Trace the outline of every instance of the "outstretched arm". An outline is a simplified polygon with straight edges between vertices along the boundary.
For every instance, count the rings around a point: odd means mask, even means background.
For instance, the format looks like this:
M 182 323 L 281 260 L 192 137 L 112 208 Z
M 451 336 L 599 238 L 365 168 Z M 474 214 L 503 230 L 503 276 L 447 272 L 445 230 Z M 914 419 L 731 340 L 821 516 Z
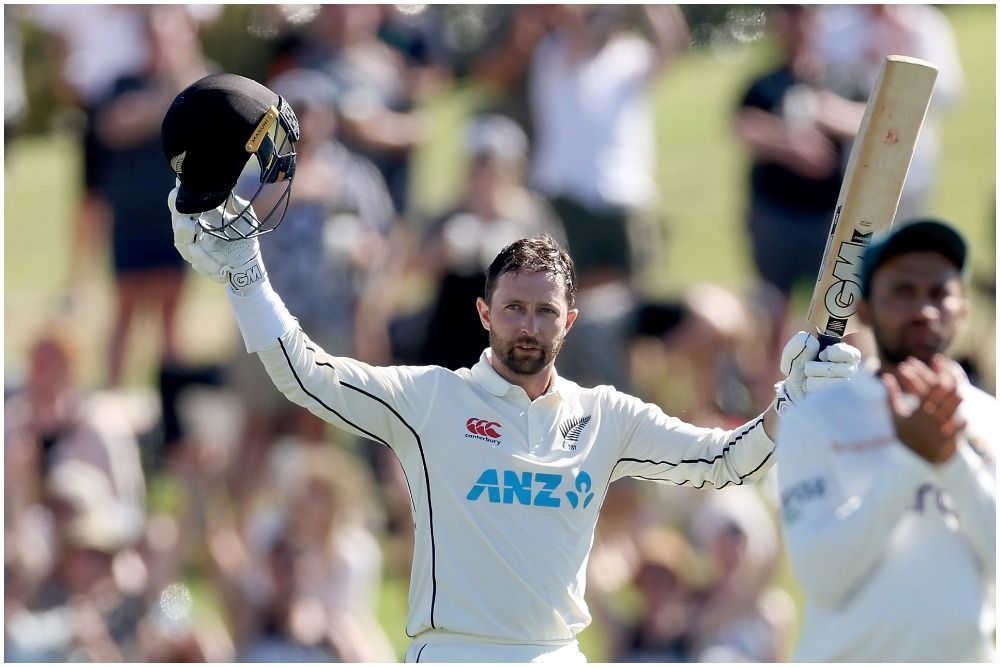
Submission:
M 829 347 L 817 355 L 819 340 L 804 332 L 798 332 L 787 344 L 782 354 L 781 369 L 787 378 L 777 385 L 776 399 L 762 415 L 731 431 L 697 427 L 665 414 L 659 407 L 622 394 L 615 397 L 622 410 L 622 456 L 616 464 L 612 478 L 630 476 L 701 488 L 707 484 L 717 488 L 757 481 L 774 465 L 775 435 L 787 406 L 801 401 L 807 394 L 854 376 L 860 361 L 860 351 L 842 342 Z

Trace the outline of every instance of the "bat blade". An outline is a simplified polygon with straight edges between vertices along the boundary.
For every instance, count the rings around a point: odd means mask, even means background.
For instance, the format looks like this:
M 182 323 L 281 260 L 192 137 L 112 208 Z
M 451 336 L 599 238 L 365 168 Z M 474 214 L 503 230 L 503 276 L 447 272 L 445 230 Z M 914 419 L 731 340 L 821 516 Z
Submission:
M 874 234 L 889 229 L 894 219 L 911 159 L 930 100 L 937 75 L 937 68 L 928 62 L 914 58 L 893 55 L 887 57 L 869 99 L 849 157 L 807 317 L 817 330 L 823 346 L 836 342 L 854 329 L 852 319 L 861 295 L 860 280 L 861 259 Z

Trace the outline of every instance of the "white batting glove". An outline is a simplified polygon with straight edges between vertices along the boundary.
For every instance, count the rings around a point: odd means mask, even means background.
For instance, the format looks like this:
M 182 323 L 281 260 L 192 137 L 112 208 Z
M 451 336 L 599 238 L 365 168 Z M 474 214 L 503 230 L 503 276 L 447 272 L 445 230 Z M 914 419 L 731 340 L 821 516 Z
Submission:
M 783 349 L 780 364 L 781 371 L 786 375 L 786 379 L 776 385 L 777 395 L 776 407 L 780 413 L 787 405 L 796 403 L 809 394 L 831 385 L 848 379 L 854 375 L 858 368 L 861 360 L 861 353 L 857 348 L 842 342 L 829 346 L 817 355 L 820 343 L 816 337 L 806 332 L 800 331 L 791 338 Z
M 225 213 L 225 203 L 215 209 L 197 215 L 181 214 L 176 209 L 177 187 L 168 194 L 168 206 L 171 212 L 175 246 L 180 254 L 199 273 L 216 282 L 229 284 L 235 293 L 243 294 L 262 283 L 267 277 L 260 253 L 258 240 L 254 238 L 226 241 L 206 233 L 204 227 L 219 227 L 223 217 L 231 218 L 235 215 Z M 233 195 L 239 210 L 243 210 L 248 205 L 247 201 Z M 246 214 L 255 217 L 251 207 Z

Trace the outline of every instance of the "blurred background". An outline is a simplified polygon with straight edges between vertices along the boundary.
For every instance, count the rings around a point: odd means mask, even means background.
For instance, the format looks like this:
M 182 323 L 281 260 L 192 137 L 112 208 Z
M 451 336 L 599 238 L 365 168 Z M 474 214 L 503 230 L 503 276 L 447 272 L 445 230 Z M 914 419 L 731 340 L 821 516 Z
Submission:
M 174 181 L 159 144 L 160 120 L 176 93 L 208 72 L 229 71 L 260 80 L 292 103 L 304 130 L 291 205 L 281 228 L 261 241 L 272 281 L 306 331 L 329 351 L 376 363 L 433 363 L 455 368 L 473 364 L 487 341 L 473 310 L 487 264 L 503 244 L 545 231 L 568 246 L 580 272 L 579 319 L 559 361 L 560 372 L 584 384 L 613 383 L 692 423 L 731 426 L 759 413 L 772 399 L 781 343 L 801 327 L 852 138 L 884 55 L 898 53 L 932 60 L 941 72 L 896 220 L 932 215 L 954 222 L 970 238 L 972 316 L 954 352 L 974 383 L 995 394 L 996 94 L 994 5 L 713 6 L 431 5 L 4 5 L 4 135 L 5 659 L 11 661 L 393 661 L 402 657 L 412 528 L 405 481 L 387 451 L 337 433 L 276 395 L 257 360 L 246 355 L 221 288 L 188 272 L 173 248 L 165 198 Z M 610 488 L 590 561 L 588 598 L 595 621 L 579 638 L 591 661 L 783 661 L 796 640 L 801 597 L 782 552 L 772 484 L 714 492 L 623 480 Z M 863 331 L 854 343 L 871 349 Z

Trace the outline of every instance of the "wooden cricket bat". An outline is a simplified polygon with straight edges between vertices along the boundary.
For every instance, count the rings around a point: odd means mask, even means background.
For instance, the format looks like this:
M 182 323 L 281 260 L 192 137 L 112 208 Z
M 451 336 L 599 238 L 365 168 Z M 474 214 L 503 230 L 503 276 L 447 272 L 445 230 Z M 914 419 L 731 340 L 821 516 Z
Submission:
M 889 229 L 894 219 L 913 152 L 930 101 L 938 69 L 929 62 L 909 57 L 892 55 L 887 57 L 866 106 L 857 136 L 854 141 L 833 217 L 827 242 L 809 309 L 808 319 L 817 329 L 822 348 L 837 342 L 846 334 L 854 330 L 851 320 L 861 296 L 860 277 L 861 259 L 874 234 Z

